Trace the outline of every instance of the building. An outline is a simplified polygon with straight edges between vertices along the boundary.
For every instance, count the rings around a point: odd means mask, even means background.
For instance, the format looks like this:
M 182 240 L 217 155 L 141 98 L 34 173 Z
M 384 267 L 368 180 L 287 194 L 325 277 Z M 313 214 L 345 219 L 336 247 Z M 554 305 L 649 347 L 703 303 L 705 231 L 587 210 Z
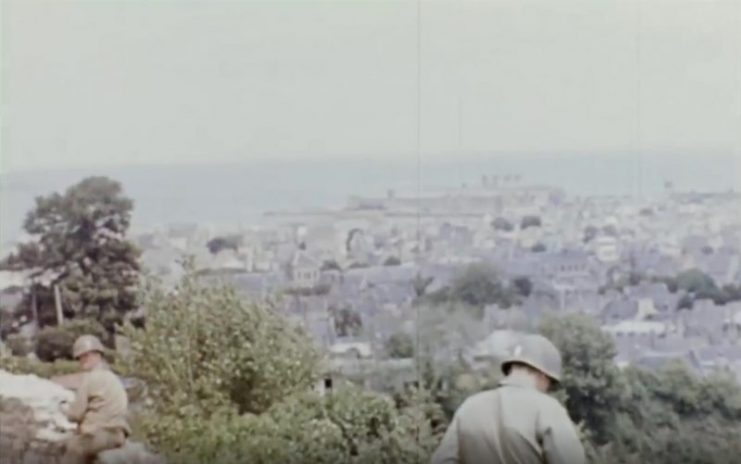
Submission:
M 289 266 L 289 276 L 291 280 L 291 285 L 295 288 L 313 288 L 319 283 L 321 275 L 321 264 L 306 252 L 299 250 L 294 255 Z

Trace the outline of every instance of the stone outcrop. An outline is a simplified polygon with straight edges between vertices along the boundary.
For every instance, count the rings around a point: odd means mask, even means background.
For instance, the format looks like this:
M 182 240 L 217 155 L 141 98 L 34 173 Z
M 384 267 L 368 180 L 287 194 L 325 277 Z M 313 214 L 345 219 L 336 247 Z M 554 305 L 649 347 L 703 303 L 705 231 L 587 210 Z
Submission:
M 74 432 L 75 426 L 67 420 L 63 411 L 74 400 L 74 394 L 69 390 L 56 383 L 31 375 L 16 375 L 0 370 L 0 464 L 57 464 L 62 453 L 64 440 Z M 101 464 L 161 464 L 161 459 L 152 455 L 140 444 L 128 442 L 124 448 L 105 452 L 98 457 Z
M 49 381 L 30 375 L 14 375 L 0 370 L 0 464 L 55 463 L 62 450 L 62 442 L 74 429 L 74 425 L 68 421 L 62 411 L 63 405 L 70 402 L 75 398 L 73 393 Z

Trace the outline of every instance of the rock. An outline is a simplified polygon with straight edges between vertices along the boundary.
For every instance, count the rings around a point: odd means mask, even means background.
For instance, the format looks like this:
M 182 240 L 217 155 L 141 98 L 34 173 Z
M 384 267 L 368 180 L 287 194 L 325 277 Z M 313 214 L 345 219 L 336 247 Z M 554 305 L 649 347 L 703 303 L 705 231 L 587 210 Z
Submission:
M 63 442 L 76 427 L 69 422 L 62 411 L 63 404 L 71 402 L 74 398 L 73 393 L 47 380 L 31 375 L 14 375 L 0 370 L 0 428 L 2 432 L 0 443 L 0 464 L 52 463 L 56 462 L 63 449 Z
M 158 456 L 152 454 L 140 443 L 127 442 L 124 447 L 113 450 L 109 450 L 102 453 L 98 456 L 98 464 L 165 464 L 165 460 Z
M 58 462 L 63 452 L 65 440 L 75 431 L 75 425 L 68 421 L 63 411 L 66 406 L 74 400 L 74 394 L 60 385 L 33 375 L 16 375 L 0 370 L 0 446 L 0 464 L 54 464 Z M 99 456 L 99 462 L 106 464 L 163 464 L 162 459 L 151 454 L 140 444 L 130 442 L 120 449 L 108 451 Z
M 50 381 L 31 375 L 16 375 L 0 370 L 0 400 L 4 405 L 2 411 L 4 420 L 8 414 L 17 416 L 15 419 L 34 424 L 33 431 L 34 440 L 40 433 L 44 442 L 43 436 L 53 436 L 57 434 L 64 434 L 74 430 L 75 425 L 68 421 L 63 412 L 63 405 L 71 403 L 74 399 L 73 393 Z M 5 433 L 8 429 L 3 429 Z

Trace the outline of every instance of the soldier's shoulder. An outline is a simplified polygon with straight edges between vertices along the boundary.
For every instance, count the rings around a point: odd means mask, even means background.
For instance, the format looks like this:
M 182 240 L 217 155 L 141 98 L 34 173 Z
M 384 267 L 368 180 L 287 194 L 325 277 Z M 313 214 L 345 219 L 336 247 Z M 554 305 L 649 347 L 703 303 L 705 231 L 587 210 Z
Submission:
M 461 408 L 476 408 L 484 404 L 488 404 L 500 394 L 500 392 L 497 388 L 476 393 L 470 396 L 462 403 Z
M 88 373 L 90 381 L 102 382 L 119 381 L 119 377 L 115 373 L 109 369 L 96 369 Z
M 567 410 L 562 403 L 552 396 L 545 393 L 538 392 L 538 401 L 541 408 L 554 415 L 568 416 Z
M 544 410 L 551 411 L 555 413 L 560 413 L 566 411 L 563 405 L 555 398 L 549 394 L 540 391 L 536 389 L 530 389 L 519 388 L 515 389 L 508 389 L 507 392 L 513 394 L 516 392 L 517 401 L 525 401 L 532 406 Z

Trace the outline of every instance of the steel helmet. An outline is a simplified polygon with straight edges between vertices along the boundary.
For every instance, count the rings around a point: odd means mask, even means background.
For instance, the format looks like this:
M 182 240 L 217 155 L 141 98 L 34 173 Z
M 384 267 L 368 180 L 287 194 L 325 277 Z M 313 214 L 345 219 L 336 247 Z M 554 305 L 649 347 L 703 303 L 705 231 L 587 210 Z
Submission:
M 561 382 L 562 370 L 562 359 L 559 351 L 551 341 L 541 335 L 535 334 L 527 334 L 522 336 L 520 340 L 513 344 L 509 352 L 501 364 L 502 371 L 505 375 L 509 374 L 510 368 L 513 363 L 520 363 L 531 367 L 543 373 L 557 383 Z
M 89 352 L 96 351 L 102 353 L 104 352 L 104 348 L 102 344 L 99 339 L 95 336 L 91 335 L 81 335 L 75 342 L 73 346 L 73 357 L 76 359 L 84 354 Z

